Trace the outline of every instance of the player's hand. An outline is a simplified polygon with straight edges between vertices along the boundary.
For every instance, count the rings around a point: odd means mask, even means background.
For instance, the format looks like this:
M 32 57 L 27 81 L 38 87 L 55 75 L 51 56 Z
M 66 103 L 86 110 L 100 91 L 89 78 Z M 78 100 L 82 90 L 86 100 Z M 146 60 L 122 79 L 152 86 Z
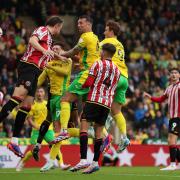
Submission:
M 55 52 L 51 50 L 43 50 L 43 52 L 42 53 L 48 57 L 53 58 L 54 58 Z
M 143 95 L 143 97 L 147 97 L 147 98 L 151 99 L 151 95 L 148 93 L 144 92 Z

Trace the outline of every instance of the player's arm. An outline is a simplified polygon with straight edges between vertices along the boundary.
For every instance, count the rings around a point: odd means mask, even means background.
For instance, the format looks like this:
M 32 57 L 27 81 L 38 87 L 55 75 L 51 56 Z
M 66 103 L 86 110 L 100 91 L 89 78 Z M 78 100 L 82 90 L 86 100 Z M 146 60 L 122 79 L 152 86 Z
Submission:
M 82 88 L 86 88 L 91 87 L 94 83 L 97 73 L 99 69 L 99 66 L 97 62 L 95 62 L 90 69 L 88 77 L 85 82 L 82 86 Z
M 37 85 L 38 87 L 42 86 L 42 85 L 45 81 L 47 78 L 47 71 L 45 68 L 38 78 L 38 81 Z
M 50 50 L 47 50 L 40 45 L 39 41 L 40 41 L 38 37 L 34 35 L 32 35 L 29 40 L 29 45 L 30 43 L 32 47 L 41 52 L 45 55 L 48 56 L 54 57 L 54 51 Z
M 154 102 L 162 103 L 163 102 L 167 99 L 167 96 L 165 94 L 159 97 L 156 97 L 152 96 L 148 93 L 144 92 L 143 96 L 144 94 L 144 97 L 146 97 L 150 99 Z
M 73 56 L 78 54 L 78 53 L 84 49 L 85 46 L 86 48 L 86 41 L 84 37 L 81 37 L 78 42 L 76 46 L 73 46 L 75 47 L 70 50 L 62 53 L 61 55 L 67 57 L 73 57 Z
M 29 123 L 34 129 L 39 130 L 39 126 L 37 126 L 37 125 L 33 120 L 33 116 L 29 116 L 26 118 Z

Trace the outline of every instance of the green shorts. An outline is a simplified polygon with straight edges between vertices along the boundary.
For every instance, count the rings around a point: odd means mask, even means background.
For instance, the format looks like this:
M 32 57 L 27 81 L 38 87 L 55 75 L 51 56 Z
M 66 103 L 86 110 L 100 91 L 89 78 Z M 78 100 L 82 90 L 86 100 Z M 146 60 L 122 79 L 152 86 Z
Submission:
M 62 96 L 60 95 L 52 95 L 50 99 L 50 109 L 51 117 L 52 121 L 60 120 L 60 112 L 61 108 L 60 105 L 60 101 Z
M 31 144 L 34 145 L 37 143 L 37 139 L 39 135 L 39 131 L 37 130 L 32 130 L 30 141 Z M 44 140 L 48 143 L 54 140 L 54 131 L 52 130 L 48 130 L 44 137 Z
M 121 104 L 125 104 L 126 100 L 126 92 L 128 88 L 128 78 L 124 77 L 126 76 L 121 75 L 117 86 L 114 98 L 114 102 L 120 103 Z
M 71 84 L 68 89 L 68 92 L 79 95 L 80 96 L 87 95 L 89 91 L 89 88 L 82 88 L 82 86 L 85 82 L 88 76 L 89 72 L 89 70 L 85 70 L 85 71 L 80 72 Z

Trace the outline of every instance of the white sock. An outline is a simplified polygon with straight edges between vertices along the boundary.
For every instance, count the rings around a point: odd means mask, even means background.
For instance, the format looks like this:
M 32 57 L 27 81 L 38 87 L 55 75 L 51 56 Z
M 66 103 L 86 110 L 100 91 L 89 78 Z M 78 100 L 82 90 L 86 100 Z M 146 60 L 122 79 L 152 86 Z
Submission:
M 92 162 L 93 166 L 99 166 L 98 161 L 94 161 Z
M 11 143 L 18 145 L 18 138 L 16 137 L 12 137 L 11 139 Z
M 81 159 L 80 162 L 82 163 L 86 163 L 87 161 L 87 159 Z
M 176 162 L 171 162 L 170 165 L 172 166 L 176 166 Z

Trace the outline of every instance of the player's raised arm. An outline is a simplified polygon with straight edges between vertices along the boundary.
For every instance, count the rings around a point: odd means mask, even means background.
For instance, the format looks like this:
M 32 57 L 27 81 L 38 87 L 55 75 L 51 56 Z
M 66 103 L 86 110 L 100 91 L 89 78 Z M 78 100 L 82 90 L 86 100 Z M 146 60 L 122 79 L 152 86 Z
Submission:
M 45 81 L 47 78 L 47 73 L 45 68 L 38 78 L 38 82 L 37 85 L 38 87 L 42 86 L 42 85 Z
M 29 40 L 29 45 L 30 43 L 32 47 L 33 47 L 37 50 L 41 52 L 45 55 L 47 56 L 54 57 L 54 51 L 50 50 L 47 50 L 42 47 L 39 42 L 39 38 L 37 36 L 33 35 L 32 35 Z
M 61 53 L 61 56 L 69 57 L 73 57 L 73 56 L 78 54 L 82 49 L 78 44 L 75 46 L 75 47 L 68 51 Z

